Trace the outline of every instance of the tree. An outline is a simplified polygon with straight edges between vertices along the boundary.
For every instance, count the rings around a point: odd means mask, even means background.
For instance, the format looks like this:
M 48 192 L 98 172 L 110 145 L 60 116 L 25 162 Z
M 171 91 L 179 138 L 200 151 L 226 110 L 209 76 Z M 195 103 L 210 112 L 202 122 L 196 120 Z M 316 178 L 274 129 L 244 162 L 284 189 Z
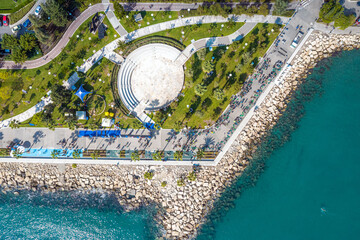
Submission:
M 324 3 L 319 12 L 319 18 L 325 23 L 329 23 L 335 20 L 344 10 L 344 9 L 340 3 L 339 3 L 335 0 L 330 0 L 329 2 L 325 3 Z
M 0 98 L 5 101 L 9 99 L 11 96 L 12 90 L 10 86 L 6 85 L 4 87 L 3 85 L 0 89 Z
M 195 93 L 196 94 L 200 96 L 201 96 L 207 91 L 207 87 L 201 84 L 197 84 L 194 89 Z
M 122 19 L 124 16 L 125 18 L 126 13 L 123 7 L 120 3 L 116 2 L 115 1 L 113 5 L 114 7 L 114 11 L 117 18 Z
M 53 24 L 57 26 L 62 27 L 66 25 L 67 23 L 67 13 L 61 5 L 55 0 L 47 0 L 43 5 L 42 3 L 42 7 L 44 11 L 50 18 Z
M 258 14 L 263 15 L 265 16 L 269 14 L 269 12 L 268 5 L 265 3 L 261 5 L 258 10 Z
M 12 51 L 11 55 L 11 59 L 16 63 L 20 63 L 20 64 L 26 61 L 27 57 L 26 51 L 20 48 L 14 48 Z
M 201 160 L 204 156 L 204 150 L 200 148 L 199 148 L 197 152 L 196 157 L 197 160 Z
M 150 180 L 154 177 L 154 172 L 152 172 L 148 171 L 144 173 L 144 178 Z
M 208 60 L 204 61 L 202 64 L 202 68 L 204 72 L 209 73 L 214 70 L 215 65 L 212 61 Z
M 197 56 L 198 56 L 200 60 L 205 60 L 207 49 L 205 48 L 203 48 L 198 51 L 197 52 Z
M 9 125 L 11 129 L 15 129 L 20 127 L 20 122 L 18 120 L 15 120 L 11 121 Z
M 76 150 L 72 153 L 72 157 L 75 159 L 79 159 L 80 157 L 81 151 L 80 150 Z
M 233 18 L 230 19 L 230 20 L 226 22 L 226 28 L 229 28 L 227 29 L 231 28 L 230 29 L 233 28 L 236 24 Z
M 26 51 L 30 51 L 31 50 L 35 47 L 37 46 L 37 41 L 35 35 L 30 33 L 26 33 L 22 35 L 21 34 L 19 41 L 20 47 Z
M 46 23 L 46 18 L 44 17 L 40 17 L 33 15 L 35 14 L 30 14 L 29 17 L 29 19 L 34 27 L 35 28 L 39 28 L 45 25 Z
M 243 66 L 244 65 L 240 63 L 236 65 L 235 70 L 236 73 L 240 73 L 242 70 Z
M 98 150 L 96 150 L 92 152 L 90 156 L 91 156 L 92 159 L 98 159 L 100 156 L 100 154 Z
M 223 100 L 225 95 L 223 90 L 219 88 L 218 88 L 214 90 L 214 97 L 218 100 L 220 101 Z
M 2 48 L 5 49 L 14 49 L 19 47 L 19 42 L 17 38 L 15 36 L 7 34 L 4 34 L 2 40 Z
M 54 102 L 58 104 L 68 104 L 71 100 L 72 95 L 71 91 L 66 89 L 64 86 L 57 84 L 56 84 L 52 86 L 51 91 L 51 97 L 53 101 Z
M 176 151 L 174 154 L 174 156 L 175 160 L 179 160 L 182 161 L 183 159 L 183 152 L 181 151 Z
M 276 15 L 282 15 L 286 10 L 288 5 L 288 1 L 286 0 L 275 0 L 274 9 L 273 14 Z
M 356 15 L 352 14 L 347 16 L 343 13 L 341 13 L 339 17 L 335 19 L 334 24 L 334 26 L 339 28 L 343 30 L 352 25 L 354 22 L 356 18 Z
M 161 161 L 162 158 L 161 155 L 160 151 L 157 151 L 153 153 L 152 156 L 153 160 L 157 161 Z
M 60 150 L 54 150 L 51 152 L 51 156 L 53 159 L 57 159 L 58 158 L 60 154 Z
M 16 159 L 21 158 L 23 153 L 18 149 L 20 148 L 17 148 L 14 152 L 13 150 L 13 155 Z
M 131 160 L 134 161 L 139 161 L 140 160 L 140 156 L 138 151 L 136 150 L 137 151 L 133 151 L 131 154 Z
M 45 29 L 41 28 L 36 28 L 34 29 L 35 35 L 39 41 L 40 42 L 43 44 L 48 45 L 50 44 L 49 38 L 50 38 L 48 33 L 47 33 Z

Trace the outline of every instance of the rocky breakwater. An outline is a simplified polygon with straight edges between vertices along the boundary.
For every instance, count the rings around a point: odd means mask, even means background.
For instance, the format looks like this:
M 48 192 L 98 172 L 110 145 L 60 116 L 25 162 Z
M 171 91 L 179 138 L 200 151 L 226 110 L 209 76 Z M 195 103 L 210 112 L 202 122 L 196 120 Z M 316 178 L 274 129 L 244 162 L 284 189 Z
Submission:
M 275 86 L 270 92 L 224 157 L 216 167 L 203 167 L 195 174 L 196 178 L 188 176 L 193 172 L 192 167 L 168 166 L 133 166 L 79 165 L 75 168 L 71 165 L 58 165 L 7 163 L 0 163 L 0 184 L 4 193 L 10 190 L 19 195 L 20 190 L 52 192 L 57 191 L 80 191 L 86 193 L 98 190 L 116 195 L 119 202 L 125 209 L 131 210 L 154 203 L 159 209 L 154 219 L 159 223 L 161 231 L 161 237 L 171 239 L 187 239 L 195 237 L 198 229 L 205 220 L 208 213 L 212 210 L 214 203 L 224 191 L 244 170 L 251 160 L 253 154 L 263 138 L 275 124 L 285 109 L 290 98 L 306 76 L 311 68 L 315 66 L 318 61 L 342 49 L 348 50 L 360 47 L 360 40 L 358 36 L 346 35 L 327 35 L 314 32 L 293 62 L 293 66 L 280 86 Z M 154 175 L 151 180 L 145 179 L 144 174 L 151 171 Z

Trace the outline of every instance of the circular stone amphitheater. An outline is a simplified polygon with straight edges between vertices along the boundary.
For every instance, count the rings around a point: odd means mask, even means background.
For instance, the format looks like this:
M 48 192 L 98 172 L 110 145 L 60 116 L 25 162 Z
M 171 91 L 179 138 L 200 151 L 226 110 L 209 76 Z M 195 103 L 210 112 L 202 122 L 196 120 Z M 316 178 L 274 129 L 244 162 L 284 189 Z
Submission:
M 179 94 L 182 89 L 184 82 L 184 72 L 182 64 L 177 61 L 175 61 L 181 53 L 178 49 L 164 44 L 147 44 L 149 45 L 142 46 L 130 53 L 124 62 L 123 62 L 118 74 L 118 84 L 119 94 L 125 106 L 131 111 L 135 113 L 139 116 L 145 110 L 158 110 L 170 104 Z

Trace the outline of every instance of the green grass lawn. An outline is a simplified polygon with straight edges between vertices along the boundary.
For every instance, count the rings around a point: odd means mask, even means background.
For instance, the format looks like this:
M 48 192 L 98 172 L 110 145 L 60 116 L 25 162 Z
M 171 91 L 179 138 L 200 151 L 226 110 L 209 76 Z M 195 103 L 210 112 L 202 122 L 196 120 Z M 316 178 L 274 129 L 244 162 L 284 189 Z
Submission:
M 201 60 L 198 53 L 193 55 L 186 64 L 187 72 L 191 69 L 191 74 L 186 73 L 185 78 L 185 87 L 182 92 L 184 96 L 179 98 L 178 101 L 173 102 L 167 110 L 159 111 L 151 115 L 154 121 L 161 124 L 163 128 L 173 128 L 178 129 L 185 126 L 196 128 L 203 128 L 207 125 L 213 124 L 228 105 L 230 101 L 231 96 L 237 93 L 241 88 L 243 83 L 253 70 L 259 57 L 262 57 L 275 39 L 279 32 L 279 26 L 271 24 L 258 24 L 253 30 L 240 41 L 232 43 L 227 50 L 223 47 L 214 48 L 213 51 L 206 50 L 205 60 Z M 201 68 L 203 61 L 210 60 L 214 57 L 213 63 L 215 64 L 214 74 L 210 75 L 205 74 Z M 201 97 L 195 93 L 195 86 L 199 84 L 206 86 L 207 90 Z M 224 100 L 217 100 L 214 96 L 214 90 L 222 89 L 224 93 Z M 170 112 L 171 117 L 167 117 Z M 259 47 L 259 41 L 262 42 Z M 274 28 L 274 32 L 270 31 Z M 231 78 L 228 74 L 232 74 Z
M 196 41 L 203 38 L 212 37 L 225 36 L 231 34 L 244 25 L 245 24 L 240 22 L 229 25 L 226 23 L 223 24 L 224 27 L 222 27 L 222 24 L 211 24 L 193 25 L 176 28 L 163 31 L 149 35 L 149 36 L 156 35 L 165 36 L 173 38 L 181 42 L 186 46 L 190 44 L 193 39 Z M 184 35 L 181 33 L 184 32 Z
M 128 32 L 131 32 L 140 28 L 159 23 L 177 19 L 179 15 L 179 12 L 167 11 L 163 11 L 153 12 L 143 11 L 139 12 L 131 11 L 132 12 L 127 12 L 127 14 L 128 18 L 124 17 L 120 19 L 120 22 L 123 26 Z M 137 13 L 141 13 L 143 20 L 136 23 L 134 20 L 134 15 L 139 14 Z M 153 14 L 153 16 L 150 15 Z
M 63 81 L 68 79 L 70 75 L 76 71 L 76 66 L 80 66 L 83 62 L 83 59 L 86 59 L 92 55 L 94 50 L 96 51 L 100 49 L 117 38 L 116 32 L 112 27 L 107 18 L 104 19 L 104 22 L 108 27 L 105 38 L 100 40 L 96 35 L 89 33 L 88 26 L 91 18 L 90 16 L 89 20 L 83 23 L 71 38 L 70 41 L 59 56 L 49 63 L 37 69 L 19 70 L 0 70 L 0 84 L 1 82 L 0 92 L 3 92 L 6 87 L 10 86 L 11 92 L 10 98 L 0 98 L 0 113 L 1 119 L 5 119 L 23 112 L 35 105 L 43 97 L 53 84 L 57 83 L 62 84 Z M 23 92 L 24 89 L 27 93 Z M 0 97 L 4 95 L 3 93 Z
M 21 8 L 25 4 L 33 0 L 16 0 L 18 1 L 10 0 L 0 0 L 0 12 L 3 13 L 7 13 L 11 12 L 17 8 Z

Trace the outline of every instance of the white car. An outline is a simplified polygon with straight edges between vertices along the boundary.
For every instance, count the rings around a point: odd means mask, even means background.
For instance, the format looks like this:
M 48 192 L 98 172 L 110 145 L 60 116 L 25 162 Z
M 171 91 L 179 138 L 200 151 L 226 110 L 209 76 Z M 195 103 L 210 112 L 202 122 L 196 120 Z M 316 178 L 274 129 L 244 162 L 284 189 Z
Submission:
M 21 29 L 21 25 L 18 25 L 16 26 L 11 29 L 13 33 L 14 33 L 20 30 Z
M 38 5 L 35 10 L 34 14 L 37 16 L 39 16 L 41 10 L 41 6 L 39 5 Z

